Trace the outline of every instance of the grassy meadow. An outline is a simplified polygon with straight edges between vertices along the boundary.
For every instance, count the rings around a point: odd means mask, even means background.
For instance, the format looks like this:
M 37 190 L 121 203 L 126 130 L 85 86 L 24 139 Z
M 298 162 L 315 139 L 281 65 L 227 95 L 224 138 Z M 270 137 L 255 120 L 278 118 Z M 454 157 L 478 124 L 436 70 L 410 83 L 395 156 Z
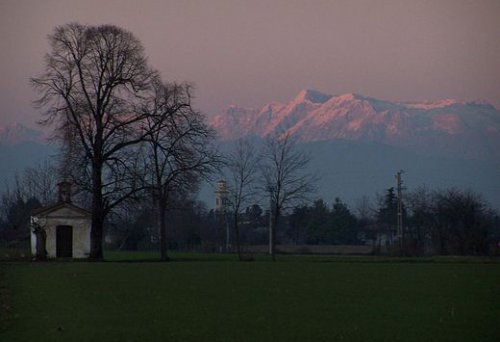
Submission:
M 388 341 L 500 341 L 500 264 L 496 260 L 468 258 L 414 259 L 384 259 L 371 257 L 281 256 L 273 263 L 265 255 L 252 262 L 237 262 L 233 255 L 214 255 L 174 254 L 171 263 L 154 262 L 156 254 L 112 253 L 107 255 L 107 261 L 99 263 L 75 262 L 3 262 L 0 266 L 0 292 L 3 310 L 0 323 L 0 341 Z

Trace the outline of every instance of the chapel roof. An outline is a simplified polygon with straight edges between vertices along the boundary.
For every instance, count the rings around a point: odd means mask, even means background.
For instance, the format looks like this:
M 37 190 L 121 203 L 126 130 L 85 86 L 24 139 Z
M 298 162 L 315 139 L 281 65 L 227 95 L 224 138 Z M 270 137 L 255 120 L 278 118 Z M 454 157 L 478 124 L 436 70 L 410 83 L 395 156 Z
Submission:
M 60 202 L 55 204 L 39 208 L 32 211 L 32 216 L 45 216 L 55 211 L 60 210 L 66 208 L 77 212 L 85 216 L 91 216 L 91 212 L 87 210 L 67 202 Z

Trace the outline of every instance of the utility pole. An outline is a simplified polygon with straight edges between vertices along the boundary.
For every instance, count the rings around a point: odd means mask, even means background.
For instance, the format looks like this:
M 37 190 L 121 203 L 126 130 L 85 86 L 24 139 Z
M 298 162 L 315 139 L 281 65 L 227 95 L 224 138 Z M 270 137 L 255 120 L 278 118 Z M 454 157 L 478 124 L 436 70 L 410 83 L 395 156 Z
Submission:
M 404 250 L 403 249 L 404 244 L 403 219 L 403 214 L 402 191 L 403 189 L 402 184 L 403 182 L 401 177 L 404 172 L 405 171 L 401 170 L 399 171 L 398 171 L 395 177 L 396 177 L 397 183 L 397 201 L 398 199 L 397 208 L 397 235 L 399 243 L 400 251 Z

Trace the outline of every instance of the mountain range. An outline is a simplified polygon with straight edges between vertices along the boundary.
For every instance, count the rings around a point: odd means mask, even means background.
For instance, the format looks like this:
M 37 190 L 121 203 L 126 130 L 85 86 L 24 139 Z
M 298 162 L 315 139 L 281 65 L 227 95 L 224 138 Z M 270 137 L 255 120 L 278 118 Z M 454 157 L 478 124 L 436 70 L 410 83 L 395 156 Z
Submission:
M 222 151 L 229 149 L 234 141 L 241 137 L 263 139 L 270 134 L 287 131 L 296 135 L 300 142 L 298 148 L 302 149 L 311 157 L 310 170 L 319 176 L 318 191 L 314 196 L 332 202 L 336 196 L 352 205 L 361 197 L 383 193 L 387 188 L 395 186 L 394 174 L 402 168 L 404 184 L 409 191 L 423 185 L 435 190 L 453 187 L 473 190 L 481 194 L 495 209 L 500 209 L 500 111 L 488 103 L 447 100 L 416 102 L 391 102 L 355 94 L 329 95 L 313 90 L 303 90 L 287 104 L 271 103 L 259 109 L 230 106 L 219 114 L 209 118 L 209 123 L 217 130 Z M 19 124 L 0 127 L 0 190 L 5 184 L 13 181 L 15 172 L 22 172 L 25 167 L 32 165 L 57 153 L 57 146 L 48 144 L 44 134 Z M 202 188 L 201 198 L 211 207 L 213 200 L 213 189 L 209 184 Z
M 363 196 L 371 196 L 395 185 L 394 174 L 403 168 L 405 186 L 409 190 L 422 186 L 435 190 L 455 187 L 480 193 L 494 207 L 500 210 L 500 111 L 490 104 L 481 101 L 469 102 L 450 99 L 418 102 L 392 102 L 356 94 L 329 95 L 315 90 L 303 90 L 287 104 L 271 103 L 259 109 L 231 106 L 209 120 L 218 133 L 222 146 L 229 146 L 240 137 L 264 138 L 271 134 L 286 132 L 294 133 L 300 142 L 299 147 L 311 157 L 310 169 L 320 176 L 317 196 L 331 202 L 336 196 L 352 204 Z
M 232 105 L 209 121 L 217 131 L 221 139 L 227 141 L 246 136 L 264 137 L 275 132 L 289 132 L 294 134 L 303 142 L 332 141 L 343 140 L 361 142 L 372 142 L 411 150 L 419 154 L 485 160 L 500 160 L 500 111 L 490 104 L 483 102 L 466 102 L 449 99 L 436 101 L 414 102 L 390 102 L 356 94 L 330 95 L 313 90 L 303 90 L 296 97 L 286 104 L 274 103 L 267 104 L 260 109 L 244 108 Z

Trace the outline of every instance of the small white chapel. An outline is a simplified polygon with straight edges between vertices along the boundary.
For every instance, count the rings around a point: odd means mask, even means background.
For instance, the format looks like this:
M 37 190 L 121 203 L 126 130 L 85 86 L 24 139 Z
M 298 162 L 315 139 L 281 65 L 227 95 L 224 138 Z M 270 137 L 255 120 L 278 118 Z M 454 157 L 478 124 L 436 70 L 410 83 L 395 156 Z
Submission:
M 59 195 L 57 203 L 34 210 L 31 217 L 31 248 L 32 254 L 35 260 L 41 260 L 59 258 L 88 258 L 90 250 L 91 212 L 72 204 L 71 198 L 71 183 L 67 182 L 62 182 L 58 184 Z

